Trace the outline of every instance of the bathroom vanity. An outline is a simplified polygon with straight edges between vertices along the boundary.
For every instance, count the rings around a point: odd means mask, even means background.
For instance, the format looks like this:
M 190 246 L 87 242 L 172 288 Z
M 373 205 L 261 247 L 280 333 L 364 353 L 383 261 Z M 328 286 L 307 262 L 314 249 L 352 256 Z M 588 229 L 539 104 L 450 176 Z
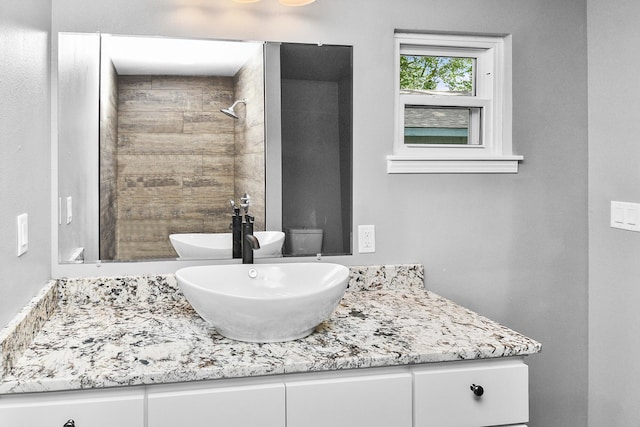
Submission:
M 306 338 L 290 342 L 262 344 L 238 342 L 220 336 L 195 313 L 178 290 L 173 275 L 91 279 L 63 279 L 52 281 L 0 335 L 3 367 L 0 385 L 0 425 L 62 427 L 70 419 L 77 427 L 122 425 L 135 427 L 194 426 L 360 426 L 373 427 L 522 425 L 528 421 L 528 370 L 523 357 L 540 352 L 541 344 L 424 289 L 422 265 L 352 268 L 349 287 L 335 313 Z

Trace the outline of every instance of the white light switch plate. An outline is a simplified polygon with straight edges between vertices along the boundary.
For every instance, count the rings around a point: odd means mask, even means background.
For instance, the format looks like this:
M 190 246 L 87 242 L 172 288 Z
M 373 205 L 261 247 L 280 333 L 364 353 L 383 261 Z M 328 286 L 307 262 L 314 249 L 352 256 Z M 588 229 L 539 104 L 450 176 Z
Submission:
M 73 218 L 72 198 L 73 197 L 69 196 L 66 199 L 66 224 L 70 224 L 71 223 Z
M 17 216 L 17 256 L 20 256 L 27 252 L 28 248 L 28 215 L 25 213 Z
M 632 231 L 640 232 L 640 204 L 636 203 L 623 202 L 615 201 L 611 201 L 610 226 L 614 228 L 622 229 Z

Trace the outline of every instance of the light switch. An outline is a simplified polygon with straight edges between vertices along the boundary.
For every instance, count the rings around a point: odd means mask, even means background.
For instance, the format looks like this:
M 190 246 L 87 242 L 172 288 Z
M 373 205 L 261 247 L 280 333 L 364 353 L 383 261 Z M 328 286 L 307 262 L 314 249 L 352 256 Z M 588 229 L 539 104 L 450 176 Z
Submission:
M 612 202 L 612 220 L 614 222 L 620 224 L 624 223 L 624 211 L 621 207 L 613 205 L 614 202 Z
M 640 204 L 627 202 L 611 201 L 611 210 L 610 227 L 633 231 L 640 232 Z
M 72 198 L 73 197 L 69 196 L 66 199 L 66 223 L 69 224 L 72 222 L 73 215 L 72 214 Z
M 637 225 L 638 221 L 638 208 L 628 207 L 625 210 L 624 218 L 624 222 L 629 225 Z
M 28 216 L 25 212 L 17 217 L 17 255 L 18 257 L 22 255 L 27 252 L 28 248 Z

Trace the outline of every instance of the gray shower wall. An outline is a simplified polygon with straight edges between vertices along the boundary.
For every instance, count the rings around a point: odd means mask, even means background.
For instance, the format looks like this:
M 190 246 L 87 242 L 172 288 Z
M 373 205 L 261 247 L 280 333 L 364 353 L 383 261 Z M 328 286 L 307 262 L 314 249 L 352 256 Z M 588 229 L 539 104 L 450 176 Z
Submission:
M 324 232 L 322 253 L 344 253 L 342 206 L 343 200 L 341 191 L 335 191 L 342 188 L 341 181 L 341 163 L 339 83 L 329 81 L 281 79 L 282 99 L 282 129 L 283 177 L 282 181 L 283 205 L 283 228 L 321 228 Z M 350 222 L 345 227 L 350 228 Z

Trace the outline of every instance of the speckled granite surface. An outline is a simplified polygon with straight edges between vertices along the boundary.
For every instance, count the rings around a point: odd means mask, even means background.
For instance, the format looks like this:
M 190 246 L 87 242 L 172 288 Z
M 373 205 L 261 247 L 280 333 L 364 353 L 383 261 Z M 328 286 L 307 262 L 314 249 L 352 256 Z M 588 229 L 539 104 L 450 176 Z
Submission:
M 53 313 L 57 310 L 59 297 L 57 281 L 52 280 L 47 283 L 29 303 L 21 310 L 10 323 L 0 331 L 0 380 L 2 380 L 3 376 L 12 369 L 16 361 L 30 344 L 36 334 Z
M 0 333 L 7 349 L 15 349 L 14 355 L 2 353 L 6 362 L 0 388 L 0 393 L 66 390 L 303 372 L 525 355 L 540 352 L 541 344 L 424 289 L 422 265 L 400 266 L 352 267 L 349 289 L 334 314 L 305 339 L 284 343 L 256 344 L 233 341 L 221 336 L 196 314 L 180 292 L 173 275 L 114 278 L 60 279 L 39 297 L 46 302 L 57 296 L 58 305 L 46 322 L 35 329 L 36 334 L 24 351 L 12 338 L 11 324 Z M 47 316 L 32 308 L 34 318 Z M 33 307 L 51 305 L 32 303 Z

